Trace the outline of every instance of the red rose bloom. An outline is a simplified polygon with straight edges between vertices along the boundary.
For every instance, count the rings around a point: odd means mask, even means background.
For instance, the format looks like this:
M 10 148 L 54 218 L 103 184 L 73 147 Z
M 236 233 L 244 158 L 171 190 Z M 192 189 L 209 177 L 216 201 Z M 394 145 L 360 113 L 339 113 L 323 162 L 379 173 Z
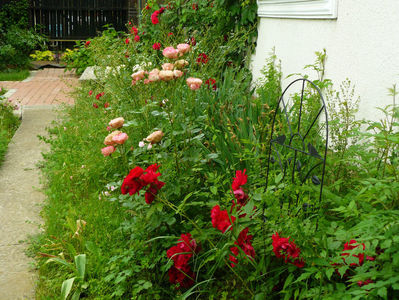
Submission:
M 123 194 L 125 194 L 129 193 L 130 195 L 134 195 L 135 193 L 139 193 L 139 192 L 143 187 L 144 186 L 140 177 L 143 173 L 144 171 L 141 167 L 137 166 L 135 168 L 130 171 L 123 181 L 121 188 L 122 195 Z
M 233 178 L 232 186 L 232 190 L 234 191 L 238 190 L 241 186 L 246 184 L 248 176 L 245 174 L 246 170 L 245 168 L 244 171 L 239 170 L 237 171 L 236 172 L 236 176 L 237 177 Z
M 145 194 L 145 200 L 147 204 L 151 204 L 155 198 L 155 197 L 160 189 L 165 185 L 165 183 L 157 180 L 155 180 L 155 181 L 151 183 Z
M 145 8 L 147 10 L 149 10 L 151 7 L 147 4 Z
M 154 43 L 152 47 L 153 47 L 154 50 L 160 50 L 161 46 L 161 43 L 157 42 L 159 43 Z
M 272 243 L 273 247 L 273 251 L 275 254 L 277 258 L 284 258 L 285 262 L 293 264 L 300 268 L 302 268 L 305 264 L 306 263 L 302 260 L 304 259 L 299 259 L 300 250 L 296 245 L 294 242 L 289 242 L 289 238 L 284 238 L 280 237 L 278 233 L 275 233 L 272 237 L 273 241 Z
M 104 108 L 108 108 L 110 106 L 108 102 L 105 102 L 104 104 Z
M 359 247 L 361 244 L 364 251 L 365 249 L 365 243 L 357 244 L 356 240 L 350 240 L 349 244 L 348 242 L 344 244 L 344 248 L 342 253 L 341 256 L 343 256 L 343 260 L 345 263 L 345 256 L 349 256 L 350 254 L 344 251 L 348 250 L 352 250 Z M 354 254 L 351 256 L 358 258 L 359 262 L 360 263 L 350 263 L 350 266 L 359 266 L 363 265 L 364 261 L 365 254 L 364 253 L 360 253 L 358 254 Z M 374 257 L 366 256 L 366 260 L 374 261 L 375 259 Z
M 170 32 L 169 31 L 168 36 L 172 36 L 173 34 L 174 33 Z
M 167 250 L 167 257 L 172 260 L 173 260 L 174 264 L 169 270 L 169 281 L 173 284 L 179 284 L 180 287 L 187 288 L 193 285 L 194 283 L 195 274 L 191 270 L 188 264 L 192 256 L 200 251 L 200 249 L 197 245 L 195 240 L 192 238 L 190 233 L 185 234 L 181 234 L 181 238 L 177 241 L 179 241 L 176 246 L 174 246 Z
M 196 60 L 197 64 L 202 63 L 202 64 L 206 64 L 208 61 L 208 56 L 204 53 L 200 53 L 197 59 Z
M 241 231 L 237 240 L 234 244 L 240 247 L 247 256 L 252 260 L 255 256 L 255 251 L 251 243 L 253 237 L 252 235 L 248 235 L 249 228 L 248 227 Z M 237 257 L 240 251 L 237 247 L 230 248 L 232 255 L 229 256 L 229 260 L 232 262 L 231 265 L 233 268 L 238 262 L 238 261 Z
M 138 29 L 137 28 L 133 26 L 130 31 L 131 31 L 132 34 L 137 35 L 138 35 Z
M 159 21 L 158 17 L 159 13 L 158 11 L 154 11 L 151 16 L 151 22 L 155 25 L 159 23 Z
M 92 105 L 94 108 L 98 108 L 99 107 L 97 103 L 93 103 Z
M 135 41 L 138 42 L 140 41 L 140 36 L 138 35 L 137 34 L 134 38 Z
M 194 4 L 196 3 L 192 4 L 192 9 L 194 10 L 198 10 L 198 4 Z
M 212 85 L 212 89 L 215 90 L 217 89 L 216 82 L 216 80 L 212 78 L 209 78 L 209 79 L 205 81 L 205 84 L 209 85 L 208 86 L 209 89 Z
M 90 97 L 93 93 L 93 91 L 91 89 L 89 92 Z
M 86 41 L 84 46 L 87 47 L 91 44 L 91 41 L 89 40 L 87 41 Z
M 131 39 L 127 38 L 125 40 L 125 44 L 129 44 L 130 40 Z
M 214 228 L 216 228 L 225 233 L 230 226 L 230 229 L 228 230 L 232 230 L 232 223 L 234 223 L 236 218 L 233 216 L 231 216 L 231 221 L 228 214 L 226 210 L 221 211 L 219 205 L 217 205 L 212 208 L 211 213 L 212 224 Z

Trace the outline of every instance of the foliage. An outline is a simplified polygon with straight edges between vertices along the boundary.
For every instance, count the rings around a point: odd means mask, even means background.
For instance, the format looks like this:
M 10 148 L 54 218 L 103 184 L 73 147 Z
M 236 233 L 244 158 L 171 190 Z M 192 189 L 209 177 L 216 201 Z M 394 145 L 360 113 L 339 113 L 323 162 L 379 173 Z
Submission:
M 37 33 L 31 29 L 25 29 L 15 26 L 11 26 L 8 30 L 0 33 L 0 70 L 7 68 L 26 68 L 29 64 L 29 54 L 35 49 L 43 47 L 44 43 L 47 40 L 43 36 Z
M 54 59 L 54 53 L 49 50 L 42 51 L 36 50 L 35 50 L 34 54 L 31 54 L 30 56 L 33 60 L 38 61 L 53 61 Z
M 9 103 L 2 95 L 5 93 L 5 89 L 0 89 L 0 164 L 3 160 L 7 149 L 8 144 L 15 132 L 19 125 L 19 121 L 17 117 L 13 114 L 14 106 Z
M 15 26 L 26 29 L 28 26 L 28 18 L 29 0 L 11 0 L 7 3 L 3 3 L 0 9 L 0 35 L 5 32 L 10 28 Z

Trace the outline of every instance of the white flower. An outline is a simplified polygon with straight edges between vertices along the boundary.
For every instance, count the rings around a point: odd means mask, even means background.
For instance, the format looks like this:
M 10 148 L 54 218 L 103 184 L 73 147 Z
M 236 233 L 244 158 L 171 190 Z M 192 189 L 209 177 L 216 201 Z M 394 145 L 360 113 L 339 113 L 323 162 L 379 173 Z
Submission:
M 141 148 L 145 146 L 145 143 L 142 141 L 139 142 L 139 147 Z

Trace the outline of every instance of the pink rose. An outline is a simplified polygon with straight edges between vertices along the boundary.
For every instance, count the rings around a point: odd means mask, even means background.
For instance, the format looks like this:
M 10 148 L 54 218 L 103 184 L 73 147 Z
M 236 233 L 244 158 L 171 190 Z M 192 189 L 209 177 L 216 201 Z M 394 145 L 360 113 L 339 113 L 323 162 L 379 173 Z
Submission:
M 173 79 L 174 79 L 174 75 L 173 71 L 167 70 L 163 70 L 159 72 L 159 78 L 165 81 L 169 81 Z
M 202 80 L 198 78 L 189 77 L 191 78 L 187 78 L 186 82 L 190 89 L 192 90 L 196 90 L 200 88 L 202 84 Z
M 157 69 L 153 69 L 153 70 L 149 72 L 148 76 L 148 80 L 151 82 L 154 82 L 160 80 L 159 73 L 160 71 Z
M 119 118 L 114 119 L 109 122 L 109 126 L 112 128 L 120 128 L 122 127 L 124 123 L 124 119 L 123 117 L 119 117 Z
M 128 139 L 128 135 L 127 134 L 122 132 L 123 133 L 120 133 L 112 137 L 112 142 L 115 142 L 117 144 L 124 144 L 127 139 Z
M 165 63 L 162 65 L 162 69 L 165 70 L 173 70 L 174 68 L 174 64 L 170 63 Z
M 101 151 L 104 156 L 105 158 L 105 156 L 109 156 L 111 154 L 115 151 L 115 148 L 112 146 L 107 146 L 109 147 L 105 147 L 101 149 Z
M 149 84 L 151 81 L 148 79 L 144 79 L 144 84 Z
M 119 131 L 115 131 L 108 134 L 108 135 L 104 140 L 104 144 L 110 146 L 116 145 L 115 144 L 114 140 L 113 142 L 113 137 L 123 132 Z
M 179 52 L 179 53 L 184 54 L 190 51 L 190 47 L 191 48 L 189 44 L 179 44 L 178 43 L 177 48 Z
M 130 76 L 134 79 L 132 80 L 138 81 L 142 79 L 144 79 L 145 75 L 145 71 L 141 70 L 139 71 L 134 73 Z
M 176 59 L 178 57 L 179 51 L 176 49 L 172 47 L 166 47 L 163 51 L 163 55 L 168 58 L 172 59 Z
M 179 70 L 174 70 L 173 73 L 175 78 L 178 78 L 183 76 L 183 72 Z

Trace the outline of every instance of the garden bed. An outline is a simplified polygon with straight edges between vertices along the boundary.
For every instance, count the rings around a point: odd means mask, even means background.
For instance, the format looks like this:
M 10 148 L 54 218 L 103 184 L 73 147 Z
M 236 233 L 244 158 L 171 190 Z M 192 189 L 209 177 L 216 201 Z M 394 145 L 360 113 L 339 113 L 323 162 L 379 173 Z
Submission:
M 111 72 L 96 80 L 84 82 L 76 92 L 75 106 L 63 109 L 64 119 L 50 130 L 50 152 L 44 155 L 43 171 L 47 179 L 47 201 L 43 211 L 46 231 L 33 241 L 32 252 L 36 254 L 40 276 L 37 297 L 79 297 L 110 299 L 204 299 L 305 299 L 314 298 L 329 299 L 396 298 L 399 290 L 399 222 L 399 176 L 397 172 L 399 139 L 395 124 L 396 108 L 386 108 L 387 123 L 369 122 L 368 132 L 360 132 L 360 122 L 355 120 L 356 98 L 339 97 L 328 80 L 315 77 L 319 88 L 334 98 L 328 108 L 332 118 L 323 196 L 316 211 L 313 185 L 301 187 L 283 182 L 283 177 L 277 169 L 270 172 L 271 187 L 265 190 L 266 169 L 273 113 L 281 92 L 281 73 L 276 57 L 272 56 L 264 70 L 264 77 L 254 90 L 248 63 L 253 30 L 240 30 L 231 22 L 231 29 L 211 27 L 197 29 L 203 19 L 211 24 L 218 24 L 220 16 L 233 15 L 232 8 L 185 4 L 180 11 L 177 2 L 170 7 L 154 7 L 144 10 L 143 23 L 139 28 L 131 24 L 127 36 L 109 29 L 100 36 L 82 44 L 73 67 L 85 66 L 88 61 L 101 68 L 123 66 L 118 72 Z M 304 100 L 308 107 L 303 113 L 303 128 L 311 123 L 308 113 L 317 109 L 315 95 L 306 88 L 304 93 L 291 95 L 295 101 Z M 306 207 L 313 210 L 296 212 L 286 199 L 300 194 L 299 208 Z M 306 66 L 319 72 L 327 57 L 320 52 L 316 64 Z M 327 135 L 315 132 L 313 138 L 315 145 L 323 143 Z M 345 81 L 342 88 L 351 96 L 351 85 Z M 285 129 L 278 118 L 277 130 Z M 315 124 L 321 133 L 324 124 Z

